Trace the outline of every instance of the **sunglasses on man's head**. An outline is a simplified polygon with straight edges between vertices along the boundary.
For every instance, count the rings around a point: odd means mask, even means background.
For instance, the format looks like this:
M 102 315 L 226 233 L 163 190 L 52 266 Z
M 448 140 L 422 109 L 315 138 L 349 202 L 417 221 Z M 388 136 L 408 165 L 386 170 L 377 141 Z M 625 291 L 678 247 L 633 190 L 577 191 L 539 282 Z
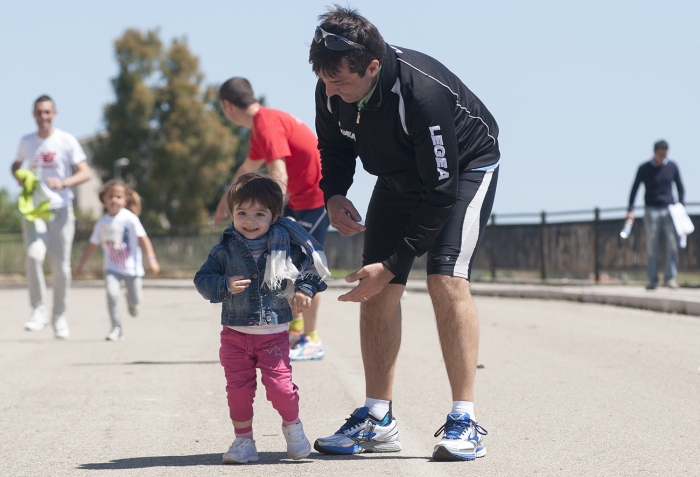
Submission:
M 317 43 L 324 41 L 326 48 L 336 51 L 340 51 L 352 49 L 361 49 L 366 50 L 376 57 L 377 55 L 368 48 L 358 43 L 352 41 L 342 36 L 327 32 L 317 25 L 314 36 L 314 41 Z

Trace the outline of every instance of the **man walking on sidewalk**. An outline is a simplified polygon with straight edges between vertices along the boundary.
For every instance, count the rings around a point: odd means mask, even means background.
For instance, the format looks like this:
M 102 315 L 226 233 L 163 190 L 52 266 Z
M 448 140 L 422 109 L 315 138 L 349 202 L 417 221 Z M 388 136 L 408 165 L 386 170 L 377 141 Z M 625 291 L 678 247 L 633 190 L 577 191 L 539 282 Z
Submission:
M 649 281 L 646 289 L 653 290 L 658 286 L 658 251 L 660 238 L 663 237 L 665 243 L 666 257 L 664 276 L 665 285 L 671 288 L 679 288 L 676 280 L 678 257 L 678 243 L 676 230 L 668 206 L 675 203 L 672 191 L 672 185 L 675 181 L 678 194 L 678 202 L 684 204 L 684 189 L 677 164 L 667 158 L 668 146 L 666 141 L 661 140 L 654 144 L 654 157 L 640 165 L 630 195 L 627 219 L 634 220 L 633 208 L 638 189 L 642 182 L 645 187 L 645 211 L 644 220 L 645 244 L 647 259 L 647 270 Z
M 32 313 L 25 326 L 28 331 L 41 331 L 48 323 L 46 304 L 46 287 L 43 269 L 45 256 L 48 251 L 53 282 L 54 300 L 51 320 L 56 338 L 67 339 L 70 333 L 65 316 L 67 297 L 71 282 L 71 268 L 70 259 L 75 227 L 75 219 L 72 202 L 74 197 L 71 188 L 90 179 L 91 171 L 86 161 L 86 156 L 80 144 L 73 135 L 53 127 L 52 123 L 57 113 L 54 102 L 49 96 L 44 95 L 35 100 L 33 114 L 39 131 L 26 135 L 21 139 L 17 156 L 10 169 L 21 187 L 24 182 L 16 173 L 25 161 L 39 182 L 33 193 L 34 205 L 48 201 L 52 216 L 45 220 L 37 218 L 32 221 L 25 218 L 22 223 L 24 243 L 27 251 L 26 268 Z

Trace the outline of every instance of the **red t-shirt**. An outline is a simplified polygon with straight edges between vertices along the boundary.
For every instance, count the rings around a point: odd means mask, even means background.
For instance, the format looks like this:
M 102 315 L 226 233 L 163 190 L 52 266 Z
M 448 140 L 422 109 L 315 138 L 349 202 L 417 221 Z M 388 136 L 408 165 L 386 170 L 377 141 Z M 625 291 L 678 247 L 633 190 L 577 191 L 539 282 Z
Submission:
M 289 207 L 294 210 L 304 210 L 313 209 L 324 206 L 323 194 L 318 185 L 321 178 L 320 156 L 317 139 L 313 132 L 300 120 L 285 112 L 264 107 L 260 107 L 254 117 L 254 122 L 250 142 L 249 159 L 254 160 L 265 160 L 267 164 L 277 159 L 285 159 L 288 178 Z

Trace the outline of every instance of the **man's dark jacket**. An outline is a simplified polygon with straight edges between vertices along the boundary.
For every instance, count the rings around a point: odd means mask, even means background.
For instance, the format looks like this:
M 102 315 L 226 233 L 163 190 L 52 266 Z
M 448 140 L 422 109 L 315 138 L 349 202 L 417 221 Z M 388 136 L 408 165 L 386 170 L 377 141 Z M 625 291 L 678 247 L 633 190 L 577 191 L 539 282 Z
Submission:
M 324 83 L 319 79 L 316 91 L 316 124 L 322 167 L 321 187 L 326 202 L 334 195 L 345 196 L 353 181 L 356 157 L 359 156 L 366 171 L 381 178 L 385 186 L 396 192 L 414 192 L 422 197 L 414 212 L 412 220 L 394 254 L 383 263 L 395 274 L 400 273 L 413 259 L 427 251 L 448 219 L 456 201 L 458 179 L 461 172 L 493 166 L 499 161 L 498 127 L 494 118 L 479 99 L 451 72 L 441 63 L 422 53 L 387 45 L 386 57 L 381 70 L 378 86 L 365 106 L 359 112 L 355 103 L 347 104 L 337 95 L 328 98 Z

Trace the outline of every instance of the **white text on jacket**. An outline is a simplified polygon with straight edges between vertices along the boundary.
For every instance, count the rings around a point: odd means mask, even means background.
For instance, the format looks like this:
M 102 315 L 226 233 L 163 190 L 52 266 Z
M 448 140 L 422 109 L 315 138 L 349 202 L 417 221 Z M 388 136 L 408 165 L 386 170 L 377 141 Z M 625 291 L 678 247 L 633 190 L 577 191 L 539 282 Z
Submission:
M 443 144 L 442 135 L 436 135 L 435 132 L 440 130 L 440 126 L 438 125 L 436 126 L 430 126 L 429 128 L 432 142 L 434 146 L 434 150 L 435 158 L 437 166 L 437 170 L 439 174 L 438 180 L 443 180 L 449 177 L 449 173 L 443 168 L 447 168 L 447 161 L 445 157 L 445 149 Z

